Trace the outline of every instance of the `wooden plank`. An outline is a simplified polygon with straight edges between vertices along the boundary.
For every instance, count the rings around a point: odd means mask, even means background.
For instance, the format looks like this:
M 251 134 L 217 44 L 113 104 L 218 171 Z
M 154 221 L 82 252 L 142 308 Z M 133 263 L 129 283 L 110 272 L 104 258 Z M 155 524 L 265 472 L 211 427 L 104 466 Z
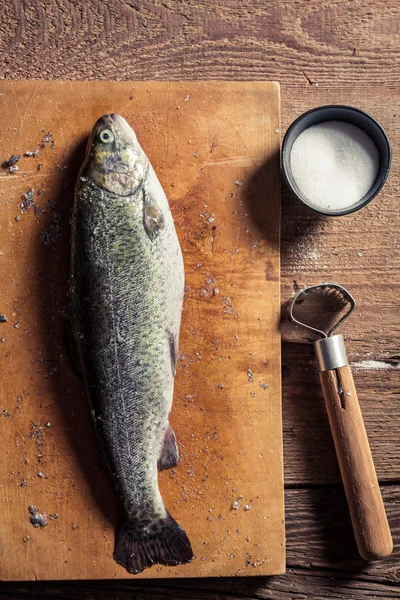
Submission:
M 182 451 L 178 469 L 159 475 L 165 503 L 190 536 L 197 557 L 191 564 L 175 568 L 153 567 L 141 577 L 173 577 L 245 574 L 257 575 L 283 572 L 285 563 L 283 501 L 279 314 L 279 86 L 272 83 L 209 83 L 1 82 L 0 101 L 5 134 L 2 141 L 3 160 L 39 147 L 39 157 L 22 157 L 15 175 L 4 169 L 0 182 L 1 213 L 2 309 L 10 319 L 1 325 L 5 340 L 0 345 L 3 366 L 0 392 L 2 453 L 0 498 L 8 516 L 2 520 L 0 573 L 3 579 L 121 578 L 130 576 L 112 560 L 117 511 L 114 494 L 102 468 L 82 387 L 67 363 L 62 340 L 67 292 L 69 218 L 77 170 L 82 158 L 82 142 L 99 114 L 121 111 L 133 125 L 170 199 L 184 255 L 187 282 L 180 345 L 181 359 L 178 371 L 172 421 Z M 29 504 L 54 517 L 46 528 L 34 529 L 30 523 Z M 255 567 L 247 568 L 250 548 Z M 239 497 L 240 509 L 234 510 L 231 503 Z M 35 189 L 32 200 L 27 190 Z
M 4 584 L 0 591 L 1 600 L 12 598 L 62 598 L 106 600 L 110 598 L 144 600 L 156 599 L 230 600 L 271 598 L 280 600 L 303 599 L 363 600 L 374 597 L 387 600 L 400 597 L 400 547 L 397 542 L 393 555 L 389 560 L 367 563 L 358 557 L 343 489 L 333 486 L 314 489 L 288 490 L 286 494 L 286 514 L 288 524 L 287 573 L 283 576 L 252 578 L 228 578 L 164 581 L 135 581 L 71 582 L 62 585 L 52 582 Z M 400 491 L 398 486 L 384 486 L 383 495 L 394 537 L 399 541 L 400 525 Z
M 63 0 L 51 4 L 43 0 L 32 0 L 27 11 L 22 0 L 2 6 L 3 18 L 0 27 L 3 48 L 11 54 L 2 67 L 1 76 L 8 78 L 70 78 L 191 80 L 195 74 L 197 79 L 256 79 L 275 80 L 294 86 L 331 85 L 335 82 L 351 86 L 362 79 L 364 87 L 398 81 L 399 53 L 397 41 L 399 13 L 397 0 L 366 0 L 361 3 L 320 0 L 311 0 L 305 9 L 302 2 L 273 0 L 267 2 L 248 0 L 200 0 L 196 2 L 167 0 L 109 0 L 106 5 L 98 0 L 89 0 L 82 5 Z

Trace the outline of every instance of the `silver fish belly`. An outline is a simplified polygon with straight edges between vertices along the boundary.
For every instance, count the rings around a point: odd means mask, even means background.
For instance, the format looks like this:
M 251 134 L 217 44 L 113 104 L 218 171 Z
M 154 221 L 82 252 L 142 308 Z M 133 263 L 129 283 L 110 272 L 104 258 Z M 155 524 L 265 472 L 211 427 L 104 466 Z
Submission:
M 71 246 L 72 250 L 69 319 L 71 354 L 83 377 L 96 430 L 104 457 L 117 489 L 123 513 L 123 521 L 117 535 L 114 558 L 131 573 L 137 573 L 154 564 L 176 565 L 191 561 L 192 549 L 186 534 L 167 511 L 158 487 L 158 469 L 175 467 L 179 458 L 176 440 L 168 419 L 172 403 L 183 295 L 184 275 L 182 255 L 167 199 L 149 162 L 128 124 L 119 115 L 105 115 L 95 124 L 89 141 L 87 157 L 78 180 L 73 216 Z

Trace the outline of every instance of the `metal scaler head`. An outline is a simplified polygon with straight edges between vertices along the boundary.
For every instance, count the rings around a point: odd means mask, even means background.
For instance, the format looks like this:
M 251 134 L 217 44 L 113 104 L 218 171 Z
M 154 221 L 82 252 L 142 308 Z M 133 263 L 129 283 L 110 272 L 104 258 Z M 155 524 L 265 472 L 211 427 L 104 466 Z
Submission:
M 294 298 L 290 307 L 290 318 L 292 322 L 322 337 L 313 343 L 320 371 L 333 370 L 345 366 L 349 364 L 345 347 L 343 336 L 340 334 L 332 335 L 335 330 L 347 320 L 355 308 L 356 304 L 354 298 L 347 289 L 340 285 L 335 283 L 325 283 L 316 285 L 309 286 L 301 290 Z M 312 290 L 319 290 L 324 293 L 336 293 L 340 295 L 340 299 L 348 305 L 348 309 L 340 319 L 327 331 L 321 330 L 301 321 L 294 316 L 294 311 L 296 304 Z

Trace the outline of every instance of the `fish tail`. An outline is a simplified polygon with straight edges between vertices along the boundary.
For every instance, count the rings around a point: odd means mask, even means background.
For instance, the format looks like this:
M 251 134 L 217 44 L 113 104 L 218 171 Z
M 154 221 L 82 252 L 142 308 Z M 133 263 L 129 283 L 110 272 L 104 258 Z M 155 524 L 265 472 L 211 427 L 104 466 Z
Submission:
M 193 557 L 193 553 L 190 542 L 185 532 L 167 511 L 167 517 L 153 522 L 143 530 L 138 529 L 134 521 L 125 521 L 118 531 L 114 553 L 115 560 L 131 574 L 139 573 L 155 564 L 160 564 L 168 566 L 173 566 L 190 562 Z

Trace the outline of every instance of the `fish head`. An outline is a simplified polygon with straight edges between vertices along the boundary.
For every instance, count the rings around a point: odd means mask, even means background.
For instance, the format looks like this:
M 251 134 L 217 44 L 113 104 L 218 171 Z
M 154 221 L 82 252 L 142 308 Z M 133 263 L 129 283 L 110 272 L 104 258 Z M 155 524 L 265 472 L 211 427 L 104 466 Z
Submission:
M 128 196 L 134 194 L 143 182 L 147 167 L 147 159 L 139 143 L 133 130 L 124 118 L 117 114 L 106 114 L 99 118 L 92 129 L 88 142 L 85 160 L 82 168 L 81 175 L 89 179 L 98 186 L 118 196 Z

